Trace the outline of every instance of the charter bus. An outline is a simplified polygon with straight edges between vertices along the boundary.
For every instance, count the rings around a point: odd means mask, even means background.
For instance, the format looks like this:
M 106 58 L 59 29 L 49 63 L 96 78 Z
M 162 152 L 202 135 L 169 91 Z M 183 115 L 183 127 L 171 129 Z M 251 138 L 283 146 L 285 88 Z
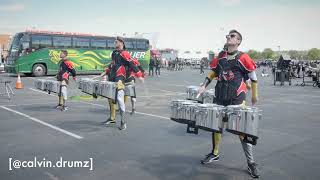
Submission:
M 68 59 L 71 60 L 78 74 L 94 74 L 101 73 L 110 62 L 111 60 L 111 54 L 115 47 L 114 41 L 116 37 L 101 36 L 86 34 L 59 32 L 39 31 L 28 31 L 15 34 L 11 41 L 9 53 L 5 67 L 5 71 L 9 73 L 23 73 L 27 75 L 42 76 L 56 74 L 58 70 L 58 64 L 60 60 L 60 54 L 61 50 L 68 50 Z M 143 68 L 145 69 L 149 66 L 150 57 L 149 40 L 142 38 L 124 38 L 126 47 L 132 57 L 138 59 Z

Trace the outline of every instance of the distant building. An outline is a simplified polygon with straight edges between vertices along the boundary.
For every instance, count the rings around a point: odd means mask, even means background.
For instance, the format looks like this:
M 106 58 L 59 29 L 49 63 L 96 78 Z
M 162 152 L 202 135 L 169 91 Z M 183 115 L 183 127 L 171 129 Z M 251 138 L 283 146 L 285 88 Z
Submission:
M 178 51 L 174 49 L 172 49 L 166 48 L 168 49 L 163 49 L 159 50 L 161 54 L 162 60 L 169 61 L 177 60 L 175 59 L 178 58 Z

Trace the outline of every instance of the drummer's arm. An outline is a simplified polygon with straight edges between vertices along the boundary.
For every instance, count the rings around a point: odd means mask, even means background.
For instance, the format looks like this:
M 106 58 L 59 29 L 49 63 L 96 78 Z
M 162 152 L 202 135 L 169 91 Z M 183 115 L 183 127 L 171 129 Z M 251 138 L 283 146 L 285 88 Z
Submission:
M 205 79 L 198 91 L 199 94 L 201 94 L 205 92 L 207 86 L 211 83 L 212 79 L 214 79 L 216 76 L 217 78 L 217 76 L 216 72 L 212 70 L 212 71 L 208 73 L 208 75 Z
M 213 71 L 210 71 L 202 84 L 202 86 L 206 87 L 205 88 L 210 84 L 213 79 L 217 77 L 217 76 L 216 72 L 212 70 Z
M 248 74 L 248 76 L 251 81 L 252 99 L 252 103 L 253 105 L 257 102 L 258 98 L 257 81 L 257 76 L 255 70 L 256 70 L 256 66 L 255 62 L 251 59 L 249 55 L 245 53 L 244 53 L 240 56 L 239 60 L 241 64 L 244 69 L 244 72 Z
M 252 98 L 252 103 L 255 104 L 257 102 L 258 98 L 258 90 L 257 83 L 258 85 L 257 78 L 255 71 L 251 71 L 253 72 L 248 73 L 249 78 L 251 81 Z
M 110 67 L 107 67 L 104 72 L 103 72 L 99 75 L 102 77 L 109 74 L 110 72 Z

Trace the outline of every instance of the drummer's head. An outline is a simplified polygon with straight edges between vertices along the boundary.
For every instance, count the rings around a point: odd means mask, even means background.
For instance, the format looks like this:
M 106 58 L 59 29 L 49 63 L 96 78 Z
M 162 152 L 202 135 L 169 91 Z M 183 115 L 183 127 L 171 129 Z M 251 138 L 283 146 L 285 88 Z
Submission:
M 226 42 L 227 46 L 237 46 L 237 47 L 241 44 L 242 40 L 242 36 L 241 33 L 234 29 L 232 30 L 230 30 L 228 35 L 226 35 Z
M 116 49 L 125 50 L 126 49 L 125 45 L 124 38 L 123 38 L 119 36 L 117 36 L 115 41 L 114 44 L 115 42 L 115 47 Z
M 67 59 L 65 58 L 69 55 L 68 54 L 67 50 L 61 50 L 60 57 L 62 59 Z

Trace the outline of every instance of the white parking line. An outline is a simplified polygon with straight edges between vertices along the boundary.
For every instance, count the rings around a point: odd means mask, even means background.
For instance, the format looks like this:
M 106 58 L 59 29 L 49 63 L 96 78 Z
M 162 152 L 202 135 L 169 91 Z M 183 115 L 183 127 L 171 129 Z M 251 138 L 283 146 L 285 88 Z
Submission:
M 44 102 L 42 103 L 36 103 L 22 104 L 16 104 L 4 105 L 7 107 L 12 107 L 21 106 L 25 106 L 40 105 L 47 105 L 52 104 L 56 105 L 56 103 L 52 103 Z
M 138 114 L 149 116 L 156 117 L 164 119 L 170 119 L 170 118 L 162 116 L 151 114 L 140 112 L 135 112 Z M 79 101 L 79 102 L 92 105 L 106 108 L 108 106 L 106 106 L 99 104 L 92 103 L 88 102 Z
M 145 113 L 140 112 L 136 112 L 136 114 L 146 115 L 149 116 L 156 117 L 164 119 L 169 119 L 170 121 L 170 118 L 162 116 L 156 115 Z
M 36 118 L 32 117 L 28 115 L 12 109 L 8 108 L 4 106 L 0 106 L 2 108 L 6 110 L 17 114 L 27 118 L 35 122 L 39 123 L 43 125 L 51 128 L 61 132 L 65 134 L 75 138 L 77 139 L 81 139 L 84 138 L 80 136 L 65 130 L 58 127 L 42 121 Z

